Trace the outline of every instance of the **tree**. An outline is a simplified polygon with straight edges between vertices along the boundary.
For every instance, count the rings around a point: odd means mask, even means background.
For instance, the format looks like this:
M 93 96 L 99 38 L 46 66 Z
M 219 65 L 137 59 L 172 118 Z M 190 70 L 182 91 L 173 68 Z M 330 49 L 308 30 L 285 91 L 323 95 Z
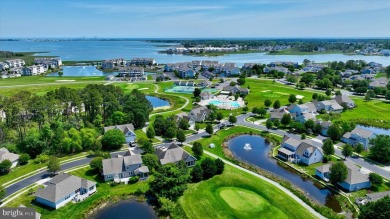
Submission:
M 12 166 L 12 162 L 10 160 L 6 159 L 5 159 L 1 162 L 0 163 L 0 172 L 4 173 L 8 173 L 10 170 Z
M 243 109 L 244 113 L 247 113 L 248 109 L 249 110 L 248 106 L 244 106 Z
M 267 129 L 271 129 L 273 125 L 273 123 L 271 119 L 267 119 L 266 121 L 266 125 Z
M 281 105 L 279 100 L 276 100 L 273 105 L 274 110 L 275 109 L 279 109 Z
M 194 97 L 199 97 L 201 93 L 201 89 L 197 88 L 195 88 L 193 93 L 194 95 Z
M 115 111 L 111 116 L 112 124 L 118 125 L 120 124 L 124 124 L 126 119 L 126 115 L 123 112 L 119 111 Z
M 330 96 L 331 94 L 331 90 L 329 89 L 328 88 L 325 92 L 326 96 Z
M 192 168 L 191 175 L 191 181 L 195 183 L 198 182 L 200 182 L 203 178 L 203 173 L 204 175 L 202 167 L 198 164 L 197 163 L 193 169 Z
M 387 196 L 374 202 L 370 202 L 365 205 L 362 206 L 361 209 L 358 219 L 383 219 L 390 218 L 390 196 Z
M 280 120 L 278 119 L 274 119 L 273 124 L 277 129 L 280 125 Z
M 330 169 L 330 182 L 335 185 L 338 183 L 342 182 L 347 178 L 348 170 L 346 166 L 343 162 L 337 162 L 333 164 L 332 165 Z
M 159 210 L 159 214 L 160 214 L 164 216 L 168 216 L 173 212 L 174 212 L 177 205 L 176 203 L 169 199 L 164 197 L 159 197 L 158 200 L 158 202 L 160 206 Z
M 184 192 L 187 188 L 187 183 L 189 182 L 190 176 L 189 174 L 182 171 L 177 165 L 173 164 L 167 164 L 160 167 L 158 171 L 154 175 L 154 180 L 149 183 L 150 189 L 150 193 L 157 197 L 163 197 L 173 200 L 171 201 L 175 201 L 181 196 L 182 196 Z
M 151 154 L 155 152 L 155 150 L 153 146 L 152 142 L 148 141 L 144 141 L 140 146 L 143 151 L 149 154 Z
M 153 126 L 149 126 L 146 131 L 146 134 L 149 139 L 153 139 L 154 138 L 156 134 Z
M 291 93 L 288 99 L 289 102 L 292 103 L 296 102 L 297 100 L 296 95 L 292 94 Z
M 313 101 L 314 100 L 317 100 L 318 96 L 317 92 L 316 94 L 315 92 L 312 96 Z
M 158 158 L 156 154 L 150 153 L 142 156 L 142 160 L 143 164 L 147 166 L 151 171 L 153 171 L 157 170 L 160 165 L 159 159 Z
M 101 141 L 104 150 L 116 150 L 121 148 L 122 146 L 126 141 L 125 137 L 121 130 L 116 129 L 112 129 L 112 130 L 107 131 L 104 135 Z
M 345 144 L 342 149 L 342 155 L 345 156 L 345 159 L 353 154 L 353 149 L 351 145 L 347 144 Z
M 20 155 L 18 161 L 18 162 L 20 165 L 24 165 L 27 164 L 30 159 L 30 156 L 28 154 L 24 153 Z
M 259 107 L 261 108 L 257 108 L 257 112 L 256 113 L 260 115 L 262 117 L 263 117 L 267 114 L 267 110 L 263 107 Z
M 333 142 L 332 140 L 328 138 L 329 139 L 326 139 L 323 145 L 322 149 L 325 155 L 329 156 L 334 154 L 335 152 L 335 151 L 334 147 Z
M 61 71 L 60 70 L 57 74 L 61 77 L 63 76 L 63 72 Z
M 218 175 L 223 173 L 225 164 L 222 160 L 218 158 L 219 159 L 217 159 L 214 161 L 217 169 L 216 174 L 218 174 Z
M 388 100 L 390 100 L 390 90 L 387 90 L 385 95 L 385 99 Z
M 220 112 L 217 113 L 217 118 L 215 118 L 219 121 L 223 119 L 224 117 L 222 113 Z
M 390 136 L 386 135 L 379 135 L 374 138 L 370 140 L 370 144 L 372 144 L 372 147 L 371 145 L 370 150 L 369 157 L 374 160 L 382 163 L 386 163 L 390 162 Z
M 341 127 L 340 129 L 339 125 L 333 123 L 333 124 L 329 126 L 327 133 L 330 138 L 335 141 L 339 140 L 341 138 L 342 132 Z
M 284 114 L 280 122 L 281 122 L 281 125 L 282 123 L 285 127 L 291 123 L 291 115 L 289 114 Z
M 165 134 L 165 138 L 166 137 L 170 139 L 174 138 L 176 135 L 176 129 L 174 127 L 170 127 L 166 130 Z
M 6 195 L 6 191 L 4 187 L 0 184 L 0 200 L 2 200 Z
M 301 135 L 301 140 L 302 140 L 306 139 L 306 135 L 307 134 L 303 133 Z
M 207 157 L 201 162 L 201 166 L 203 170 L 203 178 L 206 180 L 212 177 L 216 174 L 217 170 L 217 168 L 215 164 L 214 160 L 208 157 Z
M 264 102 L 264 106 L 268 108 L 268 107 L 272 105 L 272 101 L 268 99 L 267 98 Z
M 309 129 L 313 130 L 313 129 L 315 125 L 315 124 L 314 120 L 310 119 L 308 120 L 307 120 L 304 124 L 307 129 Z
M 193 152 L 196 158 L 199 159 L 202 157 L 203 153 L 203 147 L 201 143 L 199 142 L 194 142 L 192 149 Z
M 358 143 L 355 147 L 355 151 L 356 153 L 360 153 L 364 150 L 364 146 L 360 143 Z
M 233 124 L 237 122 L 237 118 L 233 115 L 230 115 L 228 119 L 229 123 L 233 125 Z
M 206 125 L 206 132 L 210 135 L 212 135 L 214 131 L 212 126 L 210 123 Z
M 199 131 L 200 127 L 199 123 L 195 123 L 195 125 L 194 129 L 197 131 Z
M 390 78 L 390 65 L 385 68 L 386 77 L 389 78 Z
M 176 136 L 178 142 L 183 143 L 186 139 L 186 138 L 185 134 L 183 130 L 178 130 Z
M 59 160 L 56 156 L 51 156 L 49 159 L 48 165 L 47 167 L 49 172 L 53 172 L 54 174 L 61 169 L 60 165 Z
M 383 182 L 383 178 L 380 175 L 373 172 L 369 174 L 369 179 L 372 185 L 376 186 L 380 186 Z
M 90 163 L 90 167 L 94 170 L 99 173 L 102 173 L 103 171 L 103 163 L 102 165 L 103 158 L 101 157 L 96 157 L 92 159 Z

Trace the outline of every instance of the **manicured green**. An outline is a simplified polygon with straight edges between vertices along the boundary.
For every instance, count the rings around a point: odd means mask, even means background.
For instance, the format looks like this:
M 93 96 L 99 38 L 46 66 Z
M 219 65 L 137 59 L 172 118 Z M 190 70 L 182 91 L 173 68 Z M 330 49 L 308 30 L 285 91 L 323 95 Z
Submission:
M 16 78 L 0 79 L 0 86 L 22 85 L 36 84 L 55 83 L 64 83 L 65 85 L 65 81 L 61 82 L 61 80 L 68 80 L 71 82 L 84 82 L 95 81 L 93 82 L 103 81 L 106 83 L 108 82 L 104 80 L 105 76 L 100 76 L 92 77 L 88 76 L 84 77 L 75 77 L 65 76 L 61 77 L 57 76 L 47 76 L 42 75 L 38 76 L 24 76 Z
M 211 179 L 194 184 L 190 184 L 183 197 L 179 198 L 179 202 L 189 219 L 196 218 L 300 218 L 304 215 L 305 218 L 315 218 L 312 214 L 286 194 L 272 185 L 256 177 L 230 166 L 226 166 L 223 174 L 215 176 Z

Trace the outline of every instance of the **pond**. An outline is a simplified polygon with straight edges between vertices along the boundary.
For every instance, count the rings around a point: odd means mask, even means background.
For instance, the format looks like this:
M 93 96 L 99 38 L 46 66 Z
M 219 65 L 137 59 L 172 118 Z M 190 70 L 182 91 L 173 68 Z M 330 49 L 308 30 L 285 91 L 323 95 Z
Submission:
M 163 99 L 153 96 L 145 96 L 147 100 L 151 103 L 154 109 L 158 108 L 159 107 L 165 107 L 170 106 L 170 104 L 168 100 Z
M 253 135 L 242 135 L 233 138 L 228 141 L 228 146 L 236 158 L 240 159 L 244 162 L 257 166 L 274 174 L 288 181 L 299 188 L 306 193 L 315 200 L 333 209 L 334 211 L 338 212 L 342 211 L 336 199 L 328 189 L 323 189 L 319 187 L 312 181 L 304 178 L 300 176 L 295 173 L 291 169 L 287 169 L 279 165 L 276 160 L 269 156 L 270 151 L 272 147 L 271 147 L 270 143 L 263 138 L 259 136 Z M 243 149 L 246 143 L 250 144 L 252 148 L 251 150 Z
M 116 203 L 114 204 L 99 210 L 99 211 L 89 217 L 89 218 L 100 219 L 119 219 L 123 218 L 130 219 L 135 219 L 146 218 L 151 219 L 158 218 L 154 210 L 150 205 L 145 202 L 138 202 L 134 200 L 123 200 Z
M 357 125 L 357 127 L 367 130 L 368 130 L 376 134 L 377 135 L 390 135 L 390 129 L 385 129 L 371 126 L 367 126 Z

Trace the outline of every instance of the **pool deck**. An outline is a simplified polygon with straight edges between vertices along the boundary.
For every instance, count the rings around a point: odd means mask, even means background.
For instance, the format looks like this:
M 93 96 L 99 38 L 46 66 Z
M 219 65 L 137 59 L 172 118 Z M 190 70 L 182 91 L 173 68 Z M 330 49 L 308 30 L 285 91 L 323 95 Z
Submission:
M 236 102 L 235 98 L 232 96 L 223 95 L 219 95 L 217 96 L 212 96 L 214 97 L 209 99 L 203 100 L 202 99 L 200 103 L 199 101 L 199 105 L 206 106 L 210 104 L 210 102 L 214 101 L 218 101 L 222 103 L 223 104 L 212 104 L 218 107 L 220 109 L 231 110 L 243 107 L 245 106 L 244 100 L 240 97 L 239 97 Z M 236 107 L 231 105 L 231 103 L 236 103 L 240 106 Z

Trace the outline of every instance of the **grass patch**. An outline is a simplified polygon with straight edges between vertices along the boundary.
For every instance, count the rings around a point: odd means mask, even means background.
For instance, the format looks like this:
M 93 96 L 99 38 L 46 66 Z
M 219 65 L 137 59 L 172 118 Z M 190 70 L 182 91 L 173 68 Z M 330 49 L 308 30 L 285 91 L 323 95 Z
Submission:
M 56 210 L 46 208 L 40 205 L 34 204 L 34 196 L 26 193 L 13 200 L 7 204 L 7 207 L 16 207 L 22 204 L 28 207 L 32 207 L 36 209 L 36 211 L 42 214 L 42 218 L 48 218 L 52 219 L 56 218 L 60 219 L 67 218 L 86 218 L 88 213 L 93 209 L 98 206 L 105 202 L 113 203 L 123 198 L 130 197 L 130 195 L 140 192 L 143 193 L 147 191 L 149 187 L 148 184 L 152 177 L 149 178 L 149 180 L 138 182 L 134 184 L 126 185 L 122 184 L 112 187 L 108 183 L 102 182 L 101 178 L 89 167 L 87 167 L 71 172 L 71 174 L 84 178 L 98 182 L 97 192 L 85 200 L 81 202 L 77 203 L 68 203 L 67 205 Z
M 283 192 L 272 185 L 256 177 L 235 168 L 229 166 L 225 166 L 225 170 L 223 174 L 212 178 L 212 179 L 195 184 L 190 184 L 183 197 L 179 198 L 179 202 L 189 218 L 302 218 L 303 214 L 307 218 L 315 218 L 312 214 L 290 197 Z
M 61 83 L 60 80 L 73 80 L 76 82 L 88 82 L 92 81 L 96 82 L 99 81 L 103 81 L 105 77 L 104 76 L 88 77 L 77 77 L 65 76 L 61 77 L 57 76 L 49 76 L 40 75 L 36 76 L 24 76 L 16 78 L 0 79 L 0 86 L 24 85 L 35 84 L 56 83 L 56 82 Z

